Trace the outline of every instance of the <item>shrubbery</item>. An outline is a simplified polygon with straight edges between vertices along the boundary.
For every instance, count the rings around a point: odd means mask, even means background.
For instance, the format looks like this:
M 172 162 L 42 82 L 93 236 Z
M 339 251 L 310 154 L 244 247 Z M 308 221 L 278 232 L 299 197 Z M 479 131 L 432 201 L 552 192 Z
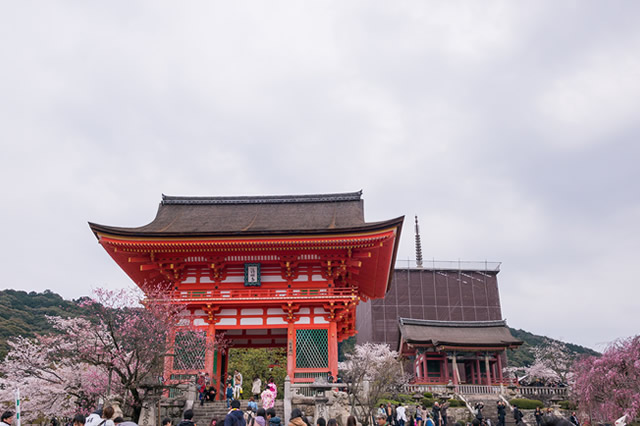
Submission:
M 423 398 L 421 401 L 421 405 L 426 407 L 430 407 L 434 405 L 435 399 L 431 398 Z
M 561 408 L 566 410 L 570 410 L 572 411 L 577 409 L 577 407 L 575 403 L 571 401 L 560 401 L 559 404 Z
M 542 401 L 528 399 L 522 398 L 514 398 L 509 401 L 509 402 L 512 406 L 514 405 L 518 407 L 520 409 L 534 409 L 538 407 L 543 408 L 544 405 Z
M 387 398 L 379 400 L 377 406 L 381 404 L 387 405 L 389 403 L 396 406 L 401 404 L 405 405 L 414 406 L 416 405 L 416 401 L 409 395 L 403 394 L 398 394 L 395 399 Z M 424 393 L 425 397 L 420 401 L 420 405 L 421 405 L 429 409 L 432 407 L 436 399 L 432 397 L 432 393 L 428 392 Z M 464 407 L 465 405 L 462 401 L 455 399 L 451 399 L 447 401 L 450 407 Z M 431 395 L 431 397 L 427 397 L 427 395 Z

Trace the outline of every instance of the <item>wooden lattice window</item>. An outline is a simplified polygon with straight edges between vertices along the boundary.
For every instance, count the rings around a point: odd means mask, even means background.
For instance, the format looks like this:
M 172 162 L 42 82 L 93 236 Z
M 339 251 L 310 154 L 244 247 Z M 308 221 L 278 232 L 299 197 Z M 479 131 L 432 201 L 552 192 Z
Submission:
M 328 330 L 324 329 L 301 329 L 296 331 L 296 368 L 328 368 Z

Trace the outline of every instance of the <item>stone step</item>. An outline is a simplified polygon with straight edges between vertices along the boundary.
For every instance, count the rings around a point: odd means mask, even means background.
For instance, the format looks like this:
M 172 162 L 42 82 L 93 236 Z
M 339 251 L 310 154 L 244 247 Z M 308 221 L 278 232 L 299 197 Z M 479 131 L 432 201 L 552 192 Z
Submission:
M 208 426 L 213 418 L 220 420 L 224 419 L 224 418 L 229 411 L 225 401 L 206 402 L 201 406 L 198 400 L 194 405 L 193 409 L 194 413 L 193 421 L 200 426 Z M 284 415 L 284 402 L 281 400 L 276 400 L 274 407 L 278 416 L 282 418 Z M 248 400 L 240 400 L 242 410 L 246 410 L 248 404 Z

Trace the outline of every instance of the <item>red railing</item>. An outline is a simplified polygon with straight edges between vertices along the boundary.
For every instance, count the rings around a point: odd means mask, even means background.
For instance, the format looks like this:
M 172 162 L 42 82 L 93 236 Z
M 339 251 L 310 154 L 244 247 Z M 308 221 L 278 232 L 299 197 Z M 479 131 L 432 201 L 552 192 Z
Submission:
M 280 289 L 276 288 L 248 287 L 240 289 L 194 290 L 175 290 L 170 293 L 169 298 L 172 303 L 213 302 L 231 302 L 242 301 L 245 303 L 254 303 L 258 304 L 270 301 L 301 300 L 314 300 L 351 299 L 355 300 L 358 296 L 357 290 L 350 288 L 316 288 L 310 289 L 290 288 Z

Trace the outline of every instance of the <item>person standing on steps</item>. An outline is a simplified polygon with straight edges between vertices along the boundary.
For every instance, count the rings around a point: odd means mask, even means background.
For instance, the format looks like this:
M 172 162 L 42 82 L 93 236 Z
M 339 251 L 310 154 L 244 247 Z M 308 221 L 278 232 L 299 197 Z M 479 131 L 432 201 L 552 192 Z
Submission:
M 514 405 L 513 408 L 513 413 L 515 421 L 517 426 L 519 426 L 523 424 L 523 422 L 522 420 L 524 416 L 522 412 L 520 411 L 516 405 Z
M 248 405 L 248 410 L 253 411 L 251 412 L 256 413 L 258 409 L 258 406 L 254 399 L 253 395 L 249 400 Z
M 478 419 L 482 424 L 483 419 L 483 415 L 482 411 L 484 407 L 484 404 L 481 402 L 479 402 L 475 404 L 476 415 L 476 419 Z
M 234 386 L 233 391 L 233 395 L 234 399 L 240 400 L 242 395 L 242 392 L 243 378 L 242 374 L 236 369 L 234 372 L 233 380 Z
M 275 402 L 277 395 L 277 389 L 275 384 L 271 380 L 267 387 L 262 393 L 261 396 L 263 408 L 267 410 L 273 408 L 275 404 Z
M 230 408 L 231 404 L 231 403 L 233 400 L 234 390 L 231 383 L 228 383 L 226 391 L 227 408 Z
M 257 376 L 255 376 L 252 383 L 252 389 L 251 391 L 256 401 L 260 398 L 261 389 L 262 383 L 261 379 Z
M 506 405 L 503 400 L 499 400 L 497 403 L 498 422 L 498 426 L 505 426 L 506 409 Z

